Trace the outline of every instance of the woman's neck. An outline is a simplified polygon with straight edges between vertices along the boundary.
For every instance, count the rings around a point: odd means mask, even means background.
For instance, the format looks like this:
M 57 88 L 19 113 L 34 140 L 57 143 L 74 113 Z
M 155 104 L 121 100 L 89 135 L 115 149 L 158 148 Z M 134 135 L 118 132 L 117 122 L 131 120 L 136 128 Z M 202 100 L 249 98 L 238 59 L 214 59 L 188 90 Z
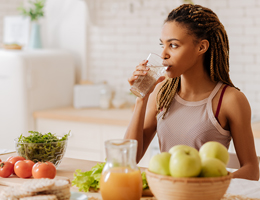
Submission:
M 213 82 L 208 75 L 204 74 L 202 75 L 199 73 L 194 73 L 189 76 L 190 75 L 185 74 L 181 76 L 180 86 L 179 88 L 178 95 L 185 100 L 190 101 L 198 101 L 207 98 L 210 94 L 214 88 L 216 86 L 217 82 Z

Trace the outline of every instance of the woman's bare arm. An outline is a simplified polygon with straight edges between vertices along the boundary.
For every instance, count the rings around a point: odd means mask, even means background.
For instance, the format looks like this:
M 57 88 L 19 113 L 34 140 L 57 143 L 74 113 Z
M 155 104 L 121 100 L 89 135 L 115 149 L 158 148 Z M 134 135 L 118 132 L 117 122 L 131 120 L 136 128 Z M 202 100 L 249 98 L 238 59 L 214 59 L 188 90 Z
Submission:
M 158 84 L 152 93 L 141 99 L 142 98 L 137 98 L 132 118 L 128 127 L 125 135 L 125 139 L 135 139 L 138 141 L 137 158 L 137 162 L 139 162 L 143 156 L 147 149 L 156 132 L 157 123 L 156 116 L 157 112 L 156 107 L 156 95 L 161 85 L 162 84 Z M 165 77 L 161 77 L 157 82 L 161 82 L 164 78 Z
M 247 99 L 243 93 L 236 90 L 236 89 L 232 88 L 227 94 L 225 98 L 225 112 L 227 117 L 235 148 L 238 158 L 240 162 L 241 168 L 232 174 L 234 178 L 243 178 L 253 180 L 259 180 L 259 165 L 255 149 L 253 135 L 251 127 L 251 109 L 249 103 Z

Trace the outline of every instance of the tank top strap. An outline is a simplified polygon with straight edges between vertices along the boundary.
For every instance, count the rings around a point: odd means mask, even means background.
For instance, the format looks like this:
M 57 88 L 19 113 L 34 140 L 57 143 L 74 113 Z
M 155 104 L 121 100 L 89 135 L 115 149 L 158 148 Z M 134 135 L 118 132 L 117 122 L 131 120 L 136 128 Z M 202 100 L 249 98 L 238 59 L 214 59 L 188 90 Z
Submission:
M 211 101 L 217 93 L 221 87 L 223 83 L 219 81 L 211 93 L 208 98 L 208 101 Z

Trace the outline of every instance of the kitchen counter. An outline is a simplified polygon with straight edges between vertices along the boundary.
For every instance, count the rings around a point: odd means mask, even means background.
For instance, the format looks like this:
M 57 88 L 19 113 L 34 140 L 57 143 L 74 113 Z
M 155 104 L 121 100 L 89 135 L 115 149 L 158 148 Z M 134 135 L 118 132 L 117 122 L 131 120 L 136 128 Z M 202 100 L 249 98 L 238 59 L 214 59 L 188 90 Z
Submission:
M 232 179 L 226 194 L 232 195 L 234 199 L 241 199 L 248 199 L 245 197 L 252 198 L 259 198 L 260 194 L 259 188 L 260 186 L 260 182 L 258 181 L 253 181 L 242 179 Z M 70 180 L 71 182 L 73 179 L 73 173 L 74 173 L 76 169 L 81 169 L 83 171 L 88 171 L 97 163 L 96 161 L 84 160 L 68 158 L 64 157 L 60 165 L 57 170 L 57 174 L 56 178 L 65 178 Z M 28 179 L 17 178 L 15 175 L 10 176 L 12 177 L 6 178 L 0 178 L 0 190 L 4 189 L 7 185 L 2 184 L 6 182 L 9 183 L 15 183 L 13 184 L 8 184 L 11 185 L 17 185 L 21 184 L 26 181 L 28 181 Z M 100 193 L 96 192 L 89 192 L 87 193 L 81 192 L 79 193 L 83 193 L 89 197 L 93 197 L 95 199 L 100 200 L 102 199 Z M 5 160 L 10 156 L 16 156 L 16 153 L 10 153 L 8 154 L 0 155 L 1 160 Z M 156 198 L 152 197 L 143 197 L 139 200 L 156 200 Z M 71 188 L 71 192 L 78 192 L 78 188 L 74 186 L 72 187 Z M 141 167 L 141 171 L 145 170 Z
M 56 178 L 57 177 L 67 179 L 71 181 L 73 180 L 73 173 L 74 173 L 76 169 L 80 169 L 83 171 L 89 171 L 93 166 L 97 164 L 97 162 L 95 161 L 76 159 L 64 157 L 62 161 L 57 170 Z M 0 190 L 1 190 L 6 187 L 8 187 L 3 184 L 6 182 L 6 185 L 19 185 L 28 180 L 29 179 L 25 179 L 19 178 L 18 177 L 14 175 L 8 178 L 1 178 L 0 176 Z M 80 192 L 85 194 L 89 197 L 95 197 L 99 199 L 101 199 L 101 197 L 100 193 L 96 192 L 90 192 L 88 193 Z M 1 160 L 5 160 L 10 156 L 17 156 L 17 154 L 15 153 L 10 153 L 8 154 L 0 155 Z M 78 188 L 72 185 L 71 190 L 73 192 L 78 192 Z M 156 199 L 150 197 L 148 198 L 144 197 L 139 200 L 151 200 Z M 141 171 L 145 170 L 141 167 Z
M 39 118 L 58 120 L 73 121 L 79 122 L 83 122 L 99 124 L 115 125 L 122 126 L 128 126 L 129 123 L 132 115 L 132 110 L 130 109 L 109 109 L 105 110 L 96 108 L 76 109 L 72 107 L 64 107 L 66 108 L 49 109 L 47 110 L 37 111 L 33 113 L 34 118 L 38 119 Z

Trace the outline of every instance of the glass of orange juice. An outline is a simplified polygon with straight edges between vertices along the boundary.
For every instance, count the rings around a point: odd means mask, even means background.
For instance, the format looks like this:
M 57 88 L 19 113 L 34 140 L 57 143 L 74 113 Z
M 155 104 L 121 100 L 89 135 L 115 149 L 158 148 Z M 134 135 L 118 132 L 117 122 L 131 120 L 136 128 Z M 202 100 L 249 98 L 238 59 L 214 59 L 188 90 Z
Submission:
M 140 200 L 142 193 L 142 182 L 141 173 L 136 164 L 137 141 L 129 139 L 124 140 L 123 138 L 118 140 L 109 140 L 105 142 L 107 161 L 103 169 L 102 174 L 100 180 L 100 189 L 101 195 L 103 200 Z

